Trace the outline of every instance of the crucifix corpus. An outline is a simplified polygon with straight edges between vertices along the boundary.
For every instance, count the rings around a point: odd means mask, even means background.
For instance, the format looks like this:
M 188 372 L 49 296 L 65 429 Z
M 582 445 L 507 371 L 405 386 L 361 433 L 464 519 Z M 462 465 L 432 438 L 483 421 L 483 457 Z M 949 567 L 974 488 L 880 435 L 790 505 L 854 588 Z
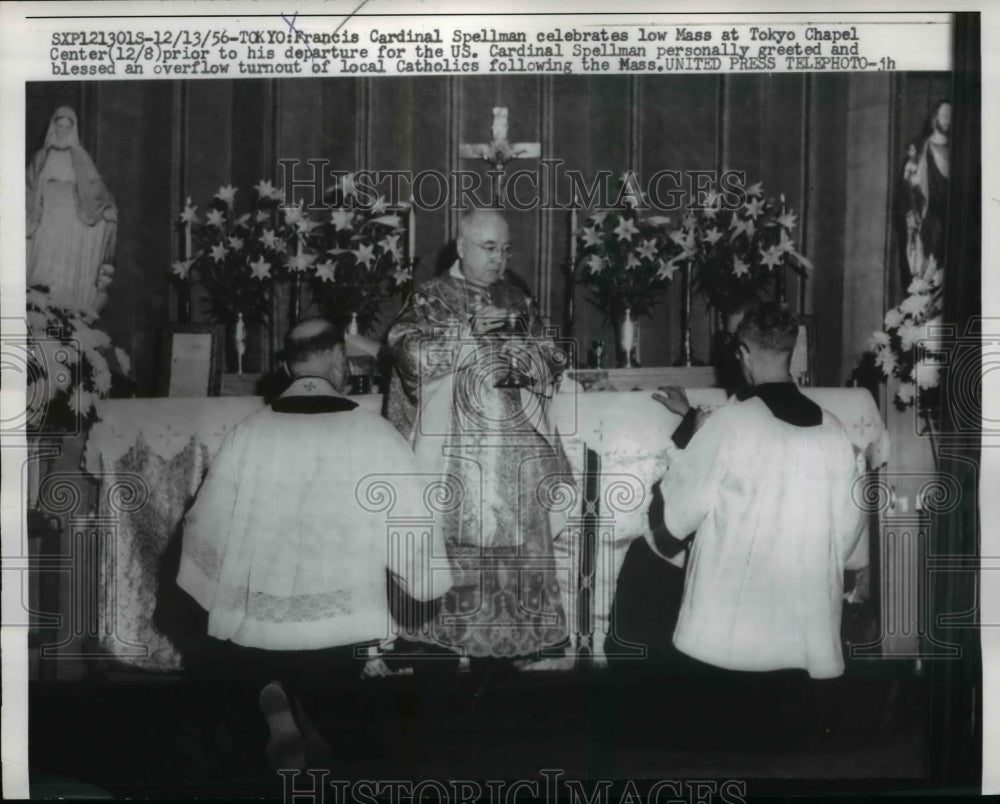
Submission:
M 493 107 L 492 143 L 464 143 L 459 145 L 459 154 L 461 158 L 480 159 L 490 164 L 497 175 L 494 204 L 499 207 L 503 196 L 504 170 L 507 163 L 517 158 L 540 158 L 541 143 L 508 143 L 508 127 L 509 113 L 506 107 Z

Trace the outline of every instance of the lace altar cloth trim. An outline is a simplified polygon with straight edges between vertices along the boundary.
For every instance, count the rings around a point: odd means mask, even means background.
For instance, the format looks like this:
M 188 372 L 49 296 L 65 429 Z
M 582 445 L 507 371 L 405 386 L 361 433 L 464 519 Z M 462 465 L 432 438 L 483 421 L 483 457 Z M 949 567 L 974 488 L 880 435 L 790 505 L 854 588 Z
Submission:
M 131 512 L 101 510 L 102 515 L 117 515 L 119 524 L 112 562 L 101 562 L 101 587 L 115 592 L 103 624 L 104 646 L 119 660 L 150 670 L 175 670 L 182 664 L 161 600 L 175 583 L 179 555 L 178 526 L 227 430 L 263 405 L 257 397 L 107 400 L 98 408 L 103 420 L 92 428 L 85 452 L 85 466 L 89 472 L 139 476 L 149 491 L 149 501 Z M 680 419 L 652 399 L 649 392 L 599 392 L 582 394 L 560 393 L 553 400 L 550 418 L 558 428 L 582 491 L 583 444 L 601 454 L 601 511 L 614 514 L 614 529 L 602 528 L 595 584 L 595 647 L 600 650 L 601 638 L 622 558 L 630 542 L 646 531 L 650 488 L 665 472 L 667 442 Z M 862 389 L 806 388 L 802 392 L 839 418 L 855 446 L 867 455 L 869 468 L 879 468 L 888 458 L 889 438 L 871 395 Z M 720 389 L 687 389 L 692 404 L 715 408 L 727 402 Z M 562 588 L 568 622 L 575 622 L 573 588 Z M 363 405 L 377 410 L 381 397 L 356 397 Z M 575 547 L 559 545 L 574 555 Z

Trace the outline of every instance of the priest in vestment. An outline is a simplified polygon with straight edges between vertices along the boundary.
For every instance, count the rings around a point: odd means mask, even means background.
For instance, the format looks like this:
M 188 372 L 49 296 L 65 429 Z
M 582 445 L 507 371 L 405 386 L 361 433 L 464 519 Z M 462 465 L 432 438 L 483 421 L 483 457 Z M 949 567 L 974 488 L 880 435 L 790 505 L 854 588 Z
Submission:
M 531 299 L 506 273 L 510 245 L 508 223 L 495 211 L 474 211 L 461 221 L 457 247 L 459 260 L 443 275 L 422 285 L 412 296 L 387 335 L 396 363 L 388 400 L 388 416 L 412 445 L 423 470 L 444 477 L 458 495 L 452 506 L 442 506 L 439 517 L 454 575 L 454 585 L 427 622 L 414 626 L 409 638 L 438 645 L 470 657 L 525 658 L 566 641 L 567 630 L 553 545 L 560 527 L 544 502 L 557 485 L 571 482 L 571 471 L 556 434 L 548 427 L 546 413 L 559 354 L 552 340 L 545 338 Z
M 288 753 L 297 733 L 281 686 L 267 684 L 277 680 L 312 715 L 335 709 L 337 721 L 357 702 L 352 685 L 362 674 L 383 675 L 388 671 L 377 654 L 377 644 L 392 636 L 387 590 L 387 572 L 413 599 L 426 600 L 443 591 L 431 577 L 432 556 L 445 553 L 439 534 L 417 540 L 410 548 L 390 540 L 388 516 L 407 519 L 412 532 L 414 518 L 424 516 L 424 486 L 409 447 L 388 422 L 341 395 L 347 368 L 343 342 L 333 324 L 318 318 L 297 324 L 286 341 L 286 362 L 294 380 L 279 398 L 229 431 L 185 520 L 178 583 L 207 613 L 207 637 L 199 654 L 211 677 L 220 675 L 252 699 L 258 694 L 272 727 L 272 749 L 282 747 L 281 767 L 302 767 L 307 758 Z M 391 483 L 395 506 L 388 512 L 366 505 L 359 484 L 371 475 Z
M 789 363 L 799 327 L 796 317 L 771 302 L 748 312 L 738 327 L 739 353 L 750 388 L 707 418 L 684 449 L 674 449 L 662 489 L 664 531 L 649 536 L 652 548 L 665 557 L 674 551 L 673 542 L 694 533 L 686 571 L 682 603 L 673 639 L 676 649 L 705 664 L 733 671 L 800 670 L 817 679 L 838 677 L 844 670 L 840 633 L 844 570 L 864 568 L 868 559 L 863 516 L 852 495 L 863 468 L 842 425 L 832 415 L 802 395 L 789 376 Z

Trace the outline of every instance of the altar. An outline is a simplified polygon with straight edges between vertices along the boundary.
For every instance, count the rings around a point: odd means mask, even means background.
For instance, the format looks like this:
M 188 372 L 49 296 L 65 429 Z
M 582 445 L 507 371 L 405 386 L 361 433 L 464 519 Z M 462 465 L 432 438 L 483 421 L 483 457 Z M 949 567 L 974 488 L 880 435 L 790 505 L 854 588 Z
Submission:
M 96 519 L 113 525 L 114 537 L 104 544 L 99 569 L 98 639 L 105 654 L 120 663 L 145 671 L 170 672 L 183 668 L 177 646 L 157 626 L 154 616 L 163 582 L 163 556 L 179 536 L 179 527 L 225 434 L 232 427 L 264 404 L 258 397 L 217 397 L 107 400 L 99 408 L 101 420 L 90 430 L 83 465 L 101 486 Z M 566 502 L 569 525 L 556 542 L 558 557 L 571 568 L 562 589 L 575 646 L 586 645 L 600 663 L 618 574 L 628 545 L 646 533 L 651 488 L 668 467 L 667 444 L 680 419 L 650 397 L 648 390 L 583 390 L 579 384 L 568 380 L 553 398 L 549 416 L 568 454 L 576 480 L 576 495 Z M 802 392 L 841 419 L 858 453 L 865 455 L 868 467 L 876 470 L 888 457 L 888 436 L 871 395 L 862 389 L 806 388 Z M 715 388 L 688 388 L 690 403 L 711 409 L 727 403 L 725 392 Z M 376 413 L 381 407 L 381 395 L 351 397 Z M 584 556 L 585 531 L 592 533 L 593 556 Z M 585 598 L 578 593 L 584 587 L 592 592 Z

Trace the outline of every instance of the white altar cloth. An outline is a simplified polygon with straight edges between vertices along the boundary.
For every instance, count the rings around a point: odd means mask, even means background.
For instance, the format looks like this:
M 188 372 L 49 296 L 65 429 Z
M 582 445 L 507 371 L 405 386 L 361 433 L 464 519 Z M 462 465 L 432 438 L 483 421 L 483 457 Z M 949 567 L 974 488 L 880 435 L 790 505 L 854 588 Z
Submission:
M 85 468 L 103 485 L 128 476 L 138 487 L 139 498 L 116 510 L 108 509 L 115 495 L 101 494 L 101 516 L 118 519 L 113 555 L 101 562 L 101 589 L 113 589 L 112 611 L 100 611 L 102 644 L 111 655 L 141 669 L 167 671 L 181 668 L 180 656 L 172 642 L 153 625 L 153 614 L 157 600 L 159 560 L 174 534 L 227 430 L 263 405 L 256 397 L 106 400 L 97 408 L 101 419 L 90 431 L 84 459 Z M 596 656 L 601 657 L 614 590 L 623 558 L 631 542 L 646 532 L 651 487 L 667 470 L 666 446 L 680 419 L 650 397 L 649 391 L 579 393 L 571 391 L 554 396 L 549 421 L 558 430 L 578 480 L 577 512 L 582 509 L 584 447 L 600 456 L 599 521 L 591 626 Z M 879 468 L 888 456 L 888 437 L 872 397 L 863 389 L 806 388 L 803 392 L 840 419 L 857 449 L 866 454 L 869 468 Z M 687 389 L 691 404 L 714 408 L 727 402 L 721 389 Z M 367 408 L 379 411 L 381 396 L 351 397 Z M 580 546 L 559 538 L 556 545 L 577 560 Z M 571 600 L 567 600 L 570 617 L 575 616 Z

